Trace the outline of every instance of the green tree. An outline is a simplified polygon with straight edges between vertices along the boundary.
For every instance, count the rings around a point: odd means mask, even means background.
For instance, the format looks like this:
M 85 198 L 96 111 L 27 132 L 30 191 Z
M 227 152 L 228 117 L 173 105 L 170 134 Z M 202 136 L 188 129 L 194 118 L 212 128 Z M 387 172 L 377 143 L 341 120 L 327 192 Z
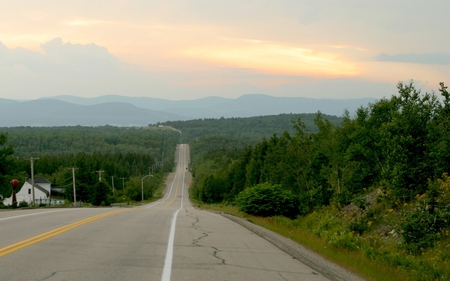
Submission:
M 93 186 L 93 190 L 91 192 L 91 203 L 96 206 L 104 205 L 108 206 L 110 204 L 109 199 L 110 194 L 111 196 L 111 189 L 110 187 L 107 183 L 103 181 L 99 181 Z
M 430 165 L 433 171 L 433 177 L 438 178 L 442 176 L 442 174 L 450 171 L 450 95 L 444 83 L 440 83 L 440 88 L 439 90 L 443 99 L 443 103 L 438 106 L 437 115 L 432 120 L 429 125 L 429 132 L 430 140 L 427 148 L 429 159 L 432 164 Z
M 383 175 L 387 182 L 390 183 L 390 187 L 395 197 L 403 201 L 409 201 L 417 195 L 425 192 L 428 186 L 427 181 L 433 174 L 429 160 L 429 154 L 426 148 L 430 145 L 429 132 L 429 128 L 431 120 L 435 119 L 438 107 L 438 101 L 436 96 L 428 93 L 423 94 L 415 88 L 412 82 L 406 85 L 402 83 L 398 83 L 399 95 L 392 97 L 391 102 L 396 109 L 391 111 L 391 120 L 382 126 L 382 139 L 387 151 L 386 156 L 386 169 Z
M 7 133 L 0 133 L 0 194 L 5 195 L 11 192 L 7 192 L 12 188 L 9 185 L 9 176 L 12 171 L 13 167 L 13 160 L 11 156 L 14 152 L 12 144 L 6 144 L 8 139 Z

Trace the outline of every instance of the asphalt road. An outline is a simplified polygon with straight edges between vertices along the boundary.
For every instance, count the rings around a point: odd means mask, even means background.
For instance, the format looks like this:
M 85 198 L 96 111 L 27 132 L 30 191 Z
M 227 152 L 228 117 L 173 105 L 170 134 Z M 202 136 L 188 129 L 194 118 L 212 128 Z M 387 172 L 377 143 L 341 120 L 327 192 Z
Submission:
M 177 149 L 177 169 L 168 179 L 165 197 L 159 201 L 136 208 L 82 208 L 19 210 L 0 212 L 0 280 L 199 280 L 257 280 L 261 281 L 268 280 L 329 280 L 315 270 L 307 266 L 248 229 L 219 214 L 195 209 L 189 201 L 187 189 L 191 180 L 190 175 L 186 170 L 189 160 L 189 146 L 180 144 Z

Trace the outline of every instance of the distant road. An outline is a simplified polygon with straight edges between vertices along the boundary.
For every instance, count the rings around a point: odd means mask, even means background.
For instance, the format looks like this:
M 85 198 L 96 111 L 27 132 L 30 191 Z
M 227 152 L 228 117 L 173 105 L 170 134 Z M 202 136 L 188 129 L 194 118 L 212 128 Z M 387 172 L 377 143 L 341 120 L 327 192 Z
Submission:
M 191 181 L 191 175 L 187 171 L 187 164 L 189 160 L 189 146 L 183 144 L 178 146 L 176 154 L 177 164 L 176 172 L 170 175 L 167 182 L 167 189 L 164 198 L 156 202 L 132 209 L 109 208 L 53 209 L 20 210 L 0 212 L 0 280 L 194 280 L 198 281 L 221 280 L 241 281 L 258 280 L 262 281 L 311 280 L 329 280 L 318 273 L 245 228 L 218 214 L 196 209 L 189 202 L 187 188 Z

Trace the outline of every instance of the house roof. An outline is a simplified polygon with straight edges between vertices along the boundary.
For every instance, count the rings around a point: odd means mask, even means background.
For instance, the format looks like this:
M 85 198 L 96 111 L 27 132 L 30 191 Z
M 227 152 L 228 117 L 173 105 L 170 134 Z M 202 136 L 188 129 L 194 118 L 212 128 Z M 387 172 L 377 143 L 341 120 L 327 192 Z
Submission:
M 43 183 L 50 184 L 52 183 L 46 179 L 42 177 L 39 177 L 34 179 L 35 184 Z M 27 182 L 31 184 L 31 180 L 30 178 Z
M 47 198 L 48 196 L 49 198 L 50 192 L 38 184 L 50 184 L 52 183 L 42 177 L 39 177 L 35 179 L 34 178 L 35 188 L 46 194 Z M 30 178 L 27 182 L 31 185 L 31 180 Z
M 48 196 L 49 198 L 50 192 L 42 187 L 38 184 L 35 184 L 35 188 L 36 188 L 42 192 L 46 194 L 47 198 Z

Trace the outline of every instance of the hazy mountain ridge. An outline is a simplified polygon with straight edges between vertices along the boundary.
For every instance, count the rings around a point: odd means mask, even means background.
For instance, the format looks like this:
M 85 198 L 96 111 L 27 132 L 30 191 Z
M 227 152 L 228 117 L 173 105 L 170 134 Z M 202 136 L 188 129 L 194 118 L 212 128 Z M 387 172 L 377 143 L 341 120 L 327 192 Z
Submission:
M 189 120 L 203 118 L 216 118 L 247 117 L 271 115 L 286 113 L 314 113 L 318 111 L 330 115 L 341 116 L 346 109 L 353 114 L 359 106 L 366 106 L 377 99 L 372 98 L 350 99 L 317 99 L 297 97 L 278 97 L 256 94 L 248 94 L 235 99 L 218 97 L 210 97 L 194 100 L 183 100 L 177 101 L 146 97 L 129 97 L 113 95 L 102 96 L 94 98 L 85 98 L 73 96 L 59 96 L 28 101 L 19 101 L 4 99 L 0 99 L 0 126 L 4 127 L 25 126 L 65 126 L 74 125 L 93 126 L 97 125 L 136 126 L 143 126 L 160 122 L 182 120 Z

